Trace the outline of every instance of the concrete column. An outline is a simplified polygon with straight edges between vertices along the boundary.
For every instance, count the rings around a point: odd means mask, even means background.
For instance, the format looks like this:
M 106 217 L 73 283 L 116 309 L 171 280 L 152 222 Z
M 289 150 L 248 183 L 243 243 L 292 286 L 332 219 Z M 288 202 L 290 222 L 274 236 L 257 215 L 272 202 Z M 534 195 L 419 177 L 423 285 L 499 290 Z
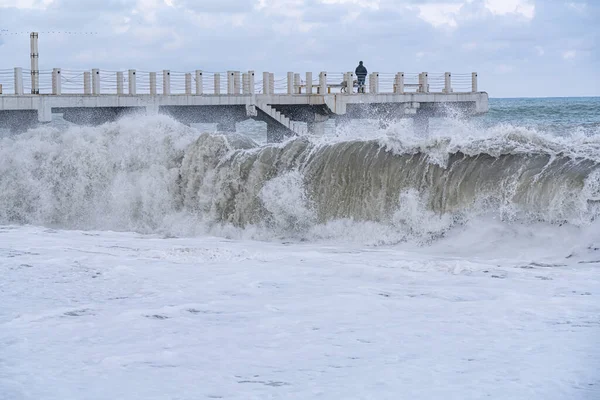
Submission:
M 227 74 L 227 94 L 230 95 L 234 94 L 234 72 L 232 71 L 228 71 Z
M 99 69 L 92 69 L 92 92 L 95 96 L 100 94 L 100 73 Z
M 22 69 L 21 67 L 18 67 L 14 68 L 14 83 L 15 95 L 22 95 L 24 94 L 23 83 L 23 76 Z
M 274 74 L 275 73 L 270 73 L 269 76 L 269 82 L 270 94 L 274 94 L 275 92 Z
M 197 70 L 195 71 L 196 89 L 196 95 L 202 95 L 203 93 L 203 73 L 201 70 Z
M 85 95 L 89 95 L 92 93 L 91 86 L 91 73 L 86 71 L 85 73 L 84 71 L 84 93 Z
M 128 72 L 128 87 L 129 95 L 136 95 L 137 90 L 136 79 L 136 70 L 131 68 Z
M 325 133 L 325 129 L 326 123 L 329 119 L 329 116 L 318 114 L 314 114 L 314 121 L 307 123 L 308 132 L 312 135 L 323 136 Z
M 255 72 L 251 70 L 252 71 L 248 71 L 249 93 L 250 94 L 254 94 L 255 92 Z
M 294 93 L 294 73 L 292 72 L 288 72 L 287 75 L 287 94 L 290 95 Z
M 327 74 L 325 71 L 321 71 L 319 75 L 319 93 L 322 95 L 326 95 L 327 93 Z
M 52 74 L 52 94 L 55 95 L 61 95 L 61 69 L 59 68 L 54 68 Z
M 39 64 L 38 41 L 38 33 L 33 31 L 30 35 L 30 44 L 31 72 L 31 94 L 39 94 Z
M 240 76 L 240 72 L 238 71 L 234 71 L 233 82 L 234 80 L 234 94 L 239 95 L 241 92 Z
M 214 76 L 214 94 L 216 95 L 220 95 L 221 92 L 220 87 L 220 75 L 219 73 L 215 73 Z
M 429 92 L 428 78 L 428 74 L 427 72 L 423 72 L 422 74 L 423 86 L 422 86 L 424 94 Z
M 123 86 L 124 78 L 123 72 L 120 71 L 116 73 L 117 79 L 117 95 L 122 95 L 124 94 L 124 90 Z
M 472 75 L 472 92 L 478 92 L 478 76 L 477 72 L 473 72 Z
M 269 86 L 270 80 L 270 76 L 269 72 L 263 72 L 263 94 L 270 94 L 270 90 Z
M 192 77 L 191 73 L 186 73 L 185 76 L 185 94 L 187 95 L 191 95 L 192 93 Z
M 170 95 L 171 91 L 171 89 L 170 70 L 163 70 L 163 95 Z
M 376 72 L 374 74 L 374 93 L 379 93 L 379 74 L 380 73 Z
M 445 72 L 445 80 L 444 93 L 448 93 L 446 94 L 452 93 L 451 80 L 451 73 L 449 72 Z
M 155 72 L 150 72 L 149 75 L 150 95 L 156 95 L 157 93 L 157 73 Z
M 353 94 L 353 87 L 354 73 L 350 72 L 349 72 L 346 74 L 347 90 L 346 94 Z
M 250 94 L 249 82 L 249 78 L 248 73 L 243 73 L 242 76 L 242 93 L 245 95 Z
M 405 77 L 404 72 L 400 72 L 397 74 L 396 93 L 400 94 L 404 94 L 405 93 L 404 86 L 404 79 Z
M 300 89 L 301 83 L 300 73 L 295 73 L 294 76 L 294 92 L 295 94 L 299 94 L 301 91 L 301 87 Z
M 312 72 L 306 72 L 306 93 L 310 95 L 312 94 Z

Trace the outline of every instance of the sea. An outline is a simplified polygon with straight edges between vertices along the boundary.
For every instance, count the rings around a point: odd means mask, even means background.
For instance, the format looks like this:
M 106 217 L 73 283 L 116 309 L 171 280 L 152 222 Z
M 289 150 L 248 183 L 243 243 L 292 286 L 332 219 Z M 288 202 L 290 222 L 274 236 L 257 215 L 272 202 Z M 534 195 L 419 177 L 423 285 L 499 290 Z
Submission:
M 457 113 L 431 121 L 428 135 L 414 130 L 412 120 L 329 122 L 324 135 L 291 138 L 282 143 L 266 144 L 266 126 L 250 121 L 239 124 L 235 133 L 220 134 L 210 125 L 185 126 L 166 116 L 131 116 L 99 126 L 78 126 L 60 119 L 18 135 L 2 134 L 0 147 L 0 400 L 141 399 L 147 400 L 244 399 L 600 399 L 600 98 L 490 99 L 490 112 L 470 119 Z

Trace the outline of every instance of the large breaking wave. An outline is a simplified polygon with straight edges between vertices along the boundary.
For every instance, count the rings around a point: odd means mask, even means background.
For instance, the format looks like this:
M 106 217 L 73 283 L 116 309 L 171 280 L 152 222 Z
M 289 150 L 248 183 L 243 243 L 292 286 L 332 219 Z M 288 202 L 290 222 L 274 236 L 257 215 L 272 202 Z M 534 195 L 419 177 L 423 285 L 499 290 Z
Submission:
M 440 136 L 428 139 L 399 135 L 370 139 L 349 137 L 332 140 L 297 138 L 281 144 L 260 146 L 245 137 L 201 134 L 166 117 L 131 118 L 98 127 L 70 127 L 65 130 L 43 127 L 19 136 L 0 139 L 0 224 L 34 224 L 76 229 L 122 230 L 175 234 L 211 233 L 304 238 L 342 236 L 354 227 L 369 236 L 374 232 L 391 240 L 435 237 L 468 220 L 489 215 L 513 223 L 544 222 L 554 224 L 587 225 L 600 214 L 600 142 L 596 137 L 562 138 L 547 137 L 538 132 L 510 126 L 495 127 L 477 135 Z

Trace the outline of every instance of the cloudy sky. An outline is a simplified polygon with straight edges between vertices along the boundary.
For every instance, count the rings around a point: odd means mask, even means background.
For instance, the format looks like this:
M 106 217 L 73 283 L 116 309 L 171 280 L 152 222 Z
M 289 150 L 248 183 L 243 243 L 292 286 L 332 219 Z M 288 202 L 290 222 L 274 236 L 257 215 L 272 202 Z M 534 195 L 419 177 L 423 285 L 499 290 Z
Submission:
M 327 70 L 333 72 L 352 70 L 361 59 L 372 72 L 479 72 L 479 87 L 496 97 L 600 95 L 600 0 L 0 0 L 0 68 L 29 67 L 29 31 L 50 32 L 40 34 L 40 68 L 87 69 L 94 67 L 109 70 L 127 69 L 189 71 L 196 69 L 208 71 L 244 70 L 269 71 L 279 73 Z

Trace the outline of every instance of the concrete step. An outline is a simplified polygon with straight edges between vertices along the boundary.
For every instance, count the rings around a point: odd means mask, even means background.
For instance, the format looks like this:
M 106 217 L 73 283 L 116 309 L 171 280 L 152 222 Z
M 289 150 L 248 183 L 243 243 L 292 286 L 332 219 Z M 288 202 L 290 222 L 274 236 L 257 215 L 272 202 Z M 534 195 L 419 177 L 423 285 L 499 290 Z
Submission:
M 261 102 L 257 102 L 257 106 L 264 112 L 272 118 L 274 119 L 285 127 L 291 130 L 298 135 L 305 135 L 308 130 L 297 121 L 293 121 L 286 116 L 269 105 Z

